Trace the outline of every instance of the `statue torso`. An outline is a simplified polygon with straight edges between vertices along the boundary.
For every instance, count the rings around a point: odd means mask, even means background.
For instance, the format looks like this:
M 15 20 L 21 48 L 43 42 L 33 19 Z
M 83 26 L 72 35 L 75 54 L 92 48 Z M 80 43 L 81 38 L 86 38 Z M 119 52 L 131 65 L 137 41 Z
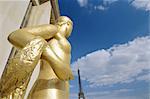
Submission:
M 51 63 L 50 65 L 47 61 L 43 60 L 41 60 L 40 71 L 39 76 L 32 89 L 28 98 L 31 99 L 68 99 L 69 97 L 68 93 L 69 91 L 69 82 L 67 81 L 63 81 L 58 79 L 58 78 L 51 67 Z M 54 38 L 49 41 L 49 45 L 51 49 L 58 57 L 59 58 L 64 62 L 70 64 L 70 52 L 71 48 L 69 43 L 66 38 L 56 39 Z

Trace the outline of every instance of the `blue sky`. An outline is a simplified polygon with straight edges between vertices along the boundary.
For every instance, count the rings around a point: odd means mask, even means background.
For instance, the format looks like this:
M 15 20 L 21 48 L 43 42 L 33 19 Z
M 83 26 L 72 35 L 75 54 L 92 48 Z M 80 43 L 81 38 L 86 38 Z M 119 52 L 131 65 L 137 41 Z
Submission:
M 78 67 L 81 69 L 82 81 L 83 88 L 85 92 L 85 96 L 89 99 L 149 99 L 149 86 L 150 60 L 147 58 L 150 57 L 150 51 L 149 22 L 150 0 L 64 0 L 60 0 L 59 3 L 60 7 L 61 15 L 67 15 L 72 19 L 74 24 L 74 28 L 72 34 L 69 39 L 72 46 L 72 58 L 71 62 L 73 71 L 75 71 Z M 71 99 L 77 99 L 78 93 L 78 82 L 76 73 L 74 72 L 75 76 L 75 80 L 71 81 Z

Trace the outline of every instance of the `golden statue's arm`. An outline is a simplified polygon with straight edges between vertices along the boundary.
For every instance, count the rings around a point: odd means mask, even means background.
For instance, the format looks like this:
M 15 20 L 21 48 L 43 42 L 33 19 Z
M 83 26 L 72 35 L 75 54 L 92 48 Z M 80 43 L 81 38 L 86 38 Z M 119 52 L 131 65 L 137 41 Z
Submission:
M 39 36 L 45 39 L 49 39 L 54 36 L 57 32 L 57 27 L 54 25 L 40 25 L 38 26 L 30 27 L 17 30 L 11 33 L 8 37 L 9 42 L 13 44 L 15 47 L 19 48 L 23 48 L 28 42 L 32 40 L 36 37 Z
M 55 35 L 56 32 L 57 34 L 57 30 L 56 26 L 52 25 L 43 25 L 39 26 L 21 29 L 11 33 L 8 38 L 8 39 L 12 44 L 18 48 L 22 49 L 18 51 L 14 58 L 10 59 L 2 76 L 0 80 L 0 97 L 8 97 L 5 99 L 10 99 L 9 97 L 13 96 L 16 99 L 22 99 L 25 93 L 25 90 L 28 84 L 28 82 L 32 73 L 32 72 L 40 58 L 43 51 L 47 43 L 44 39 L 48 39 Z M 19 97 L 21 98 L 16 98 Z

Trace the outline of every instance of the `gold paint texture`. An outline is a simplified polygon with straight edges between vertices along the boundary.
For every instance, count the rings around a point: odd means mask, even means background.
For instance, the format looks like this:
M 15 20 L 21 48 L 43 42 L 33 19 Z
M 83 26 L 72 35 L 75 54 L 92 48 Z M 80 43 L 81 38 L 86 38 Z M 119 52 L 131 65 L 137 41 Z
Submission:
M 38 61 L 39 60 L 42 53 L 42 51 L 44 47 L 45 42 L 43 38 L 37 37 L 37 38 L 33 40 L 28 44 L 21 50 L 16 54 L 14 58 L 10 59 L 0 81 L 0 87 L 1 95 L 6 97 L 10 94 L 15 95 L 13 96 L 18 97 L 23 95 L 23 90 L 24 92 L 27 86 L 24 85 L 29 82 L 25 82 L 29 79 L 30 76 Z M 19 96 L 17 95 L 18 93 L 19 95 Z M 20 99 L 22 98 L 17 98 Z
M 39 61 L 41 62 L 39 75 L 36 81 L 29 94 L 28 99 L 68 99 L 69 97 L 69 80 L 73 79 L 73 75 L 70 66 L 70 58 L 71 48 L 70 44 L 67 39 L 70 35 L 72 31 L 72 22 L 68 17 L 62 16 L 58 19 L 58 21 L 56 25 L 43 25 L 16 30 L 9 35 L 8 39 L 15 47 L 19 49 L 19 51 L 15 56 L 14 58 L 10 59 L 6 67 L 0 80 L 0 99 L 23 99 L 27 88 L 27 86 L 30 80 L 30 78 L 35 67 Z

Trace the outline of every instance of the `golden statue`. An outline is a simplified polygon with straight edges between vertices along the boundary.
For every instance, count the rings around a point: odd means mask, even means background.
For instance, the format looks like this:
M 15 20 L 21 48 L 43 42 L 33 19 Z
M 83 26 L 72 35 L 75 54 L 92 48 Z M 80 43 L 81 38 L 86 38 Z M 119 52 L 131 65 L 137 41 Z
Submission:
M 0 80 L 0 99 L 23 99 L 26 91 L 27 86 L 30 80 L 31 75 L 34 69 L 38 62 L 39 61 L 41 62 L 39 75 L 37 79 L 28 96 L 28 99 L 68 99 L 69 97 L 69 80 L 73 79 L 73 75 L 70 66 L 70 54 L 71 48 L 70 44 L 67 39 L 70 35 L 72 30 L 72 27 L 73 23 L 68 17 L 62 16 L 58 18 L 56 25 L 42 25 L 34 27 L 30 27 L 17 30 L 11 33 L 8 38 L 9 42 L 19 50 L 15 56 L 14 58 L 10 59 L 6 67 Z

